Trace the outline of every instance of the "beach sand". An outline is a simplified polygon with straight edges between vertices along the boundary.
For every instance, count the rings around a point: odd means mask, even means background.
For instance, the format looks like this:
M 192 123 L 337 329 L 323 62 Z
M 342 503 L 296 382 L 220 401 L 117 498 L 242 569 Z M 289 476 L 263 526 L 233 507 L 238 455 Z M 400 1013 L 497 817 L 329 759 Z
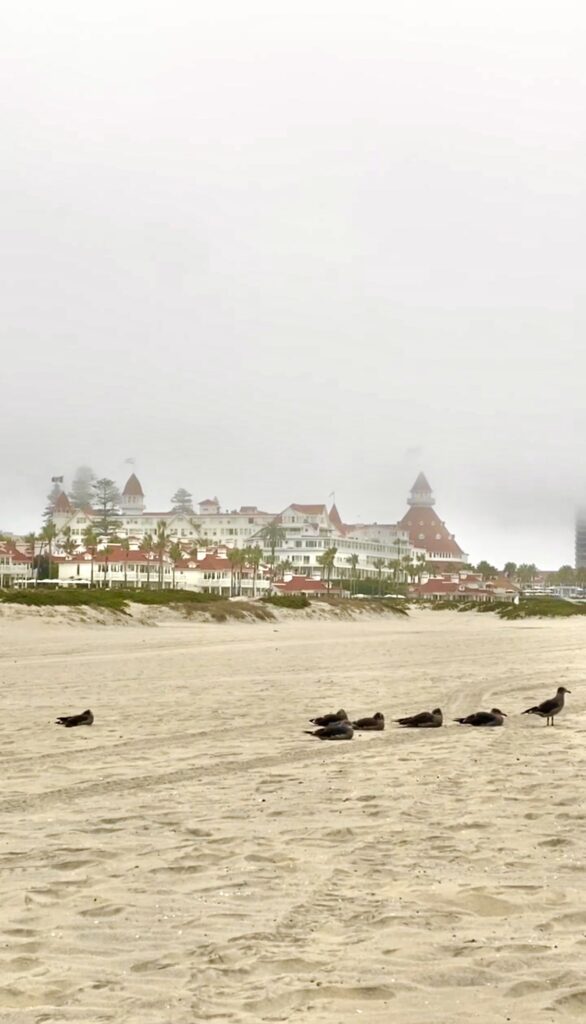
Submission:
M 192 1024 L 199 1021 L 386 1022 L 425 1024 L 571 1021 L 586 1016 L 586 707 L 583 695 L 586 624 L 581 620 L 502 622 L 490 615 L 416 611 L 409 618 L 234 624 L 167 623 L 159 628 L 79 625 L 24 618 L 0 621 L 0 750 L 2 781 L 0 833 L 0 1014 L 3 1024 L 81 1023 Z M 389 723 L 385 732 L 327 745 L 303 734 L 310 716 L 342 706 L 354 717 L 383 710 Z M 389 719 L 440 704 L 448 719 L 496 704 L 512 716 L 501 730 L 472 730 L 452 724 L 438 731 L 401 731 Z M 518 711 L 553 694 L 561 682 L 573 691 L 555 729 Z M 52 724 L 56 714 L 94 709 L 94 728 L 66 730 Z

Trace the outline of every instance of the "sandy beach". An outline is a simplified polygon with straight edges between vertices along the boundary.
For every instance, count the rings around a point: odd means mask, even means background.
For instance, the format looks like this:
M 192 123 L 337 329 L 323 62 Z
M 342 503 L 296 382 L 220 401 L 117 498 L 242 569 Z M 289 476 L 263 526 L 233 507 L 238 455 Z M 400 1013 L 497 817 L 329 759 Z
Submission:
M 347 1021 L 449 1024 L 580 1020 L 586 1013 L 586 803 L 586 709 L 583 696 L 586 632 L 584 621 L 501 622 L 491 615 L 416 612 L 407 619 L 239 624 L 166 623 L 159 627 L 73 624 L 35 619 L 0 620 L 1 839 L 0 1016 L 4 1024 L 84 1023 L 191 1024 L 195 1021 L 294 1021 L 329 1024 Z M 343 706 L 353 717 L 382 710 L 389 719 L 440 704 L 448 719 L 496 704 L 511 716 L 501 730 L 473 730 L 454 725 L 427 732 L 403 731 L 389 724 L 383 734 L 361 735 L 350 743 L 323 744 L 304 734 L 310 716 Z M 517 712 L 553 694 L 561 682 L 573 691 L 555 729 Z M 56 714 L 94 709 L 94 728 L 66 730 L 52 724 Z

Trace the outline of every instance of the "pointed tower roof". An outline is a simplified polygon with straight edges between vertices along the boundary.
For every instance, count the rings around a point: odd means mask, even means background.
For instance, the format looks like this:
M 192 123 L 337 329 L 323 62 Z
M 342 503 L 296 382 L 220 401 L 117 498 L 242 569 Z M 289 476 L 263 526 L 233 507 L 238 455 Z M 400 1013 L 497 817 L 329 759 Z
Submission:
M 408 504 L 417 507 L 430 507 L 435 504 L 435 500 L 433 496 L 433 492 L 428 481 L 423 472 L 420 472 L 417 477 L 411 489 L 410 496 L 408 499 Z
M 410 493 L 408 501 L 409 509 L 397 525 L 400 529 L 408 531 L 410 543 L 416 548 L 425 550 L 430 561 L 455 560 L 465 560 L 466 556 L 456 541 L 454 536 L 447 528 L 444 521 L 440 519 L 434 508 L 435 501 L 430 485 L 423 473 L 419 473 Z
M 341 533 L 345 533 L 345 528 L 338 511 L 336 504 L 334 503 L 331 508 L 329 514 L 329 518 L 333 526 Z
M 140 483 L 135 473 L 132 473 L 126 483 L 123 492 L 123 496 L 144 497 L 144 493 Z
M 55 502 L 54 507 L 54 511 L 58 513 L 70 513 L 73 511 L 72 506 L 65 492 L 61 491 Z

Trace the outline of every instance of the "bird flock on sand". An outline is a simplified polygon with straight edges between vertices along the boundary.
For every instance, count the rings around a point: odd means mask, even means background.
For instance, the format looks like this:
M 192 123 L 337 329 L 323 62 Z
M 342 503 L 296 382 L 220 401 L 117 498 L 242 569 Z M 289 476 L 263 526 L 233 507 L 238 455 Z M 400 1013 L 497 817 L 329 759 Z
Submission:
M 371 717 L 351 721 L 343 708 L 338 711 L 311 719 L 310 722 L 319 728 L 312 730 L 305 730 L 306 734 L 313 736 L 321 740 L 351 740 L 356 731 L 380 731 L 385 729 L 385 718 L 381 712 L 377 712 Z M 559 686 L 555 696 L 523 711 L 522 714 L 536 715 L 546 719 L 546 725 L 555 725 L 555 718 L 563 708 L 566 694 L 571 692 L 563 686 Z M 407 728 L 440 728 L 443 724 L 443 715 L 440 708 L 436 708 L 431 711 L 426 711 L 394 720 L 399 726 Z M 498 727 L 503 725 L 506 713 L 497 708 L 493 708 L 489 711 L 478 711 L 467 716 L 454 719 L 458 724 L 476 727 Z
M 351 721 L 343 708 L 335 712 L 310 719 L 310 723 L 318 728 L 304 731 L 308 734 L 321 740 L 351 740 L 356 731 L 381 731 L 385 729 L 385 718 L 383 713 L 377 712 L 370 717 L 366 717 Z M 555 725 L 555 718 L 564 707 L 565 695 L 571 692 L 563 686 L 559 686 L 555 696 L 523 711 L 522 714 L 536 715 L 546 719 L 546 725 Z M 443 715 L 440 707 L 431 710 L 393 720 L 400 726 L 408 728 L 437 728 L 443 726 Z M 498 708 L 493 708 L 489 711 L 478 711 L 467 716 L 454 719 L 458 724 L 479 727 L 495 727 L 502 726 L 507 715 Z M 91 710 L 87 709 L 80 714 L 64 715 L 56 719 L 56 723 L 67 728 L 94 725 L 94 716 Z

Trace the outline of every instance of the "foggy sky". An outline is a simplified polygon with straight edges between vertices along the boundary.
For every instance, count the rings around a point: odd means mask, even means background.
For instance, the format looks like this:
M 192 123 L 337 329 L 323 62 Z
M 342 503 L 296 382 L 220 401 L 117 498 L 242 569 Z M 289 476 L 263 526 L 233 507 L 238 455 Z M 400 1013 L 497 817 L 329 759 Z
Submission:
M 23 0 L 4 12 L 1 42 L 2 352 L 0 528 L 24 530 L 38 526 L 51 474 L 70 474 L 81 462 L 123 483 L 133 455 L 151 510 L 165 509 L 176 486 L 186 486 L 197 500 L 217 494 L 225 507 L 251 503 L 275 513 L 292 501 L 326 501 L 332 490 L 346 521 L 395 521 L 404 514 L 407 491 L 422 468 L 436 491 L 438 510 L 473 559 L 532 561 L 549 568 L 573 560 L 574 504 L 586 498 L 584 240 L 585 126 L 584 7 L 577 2 L 433 0 L 311 0 L 213 0 L 103 0 L 99 5 L 70 0 Z

